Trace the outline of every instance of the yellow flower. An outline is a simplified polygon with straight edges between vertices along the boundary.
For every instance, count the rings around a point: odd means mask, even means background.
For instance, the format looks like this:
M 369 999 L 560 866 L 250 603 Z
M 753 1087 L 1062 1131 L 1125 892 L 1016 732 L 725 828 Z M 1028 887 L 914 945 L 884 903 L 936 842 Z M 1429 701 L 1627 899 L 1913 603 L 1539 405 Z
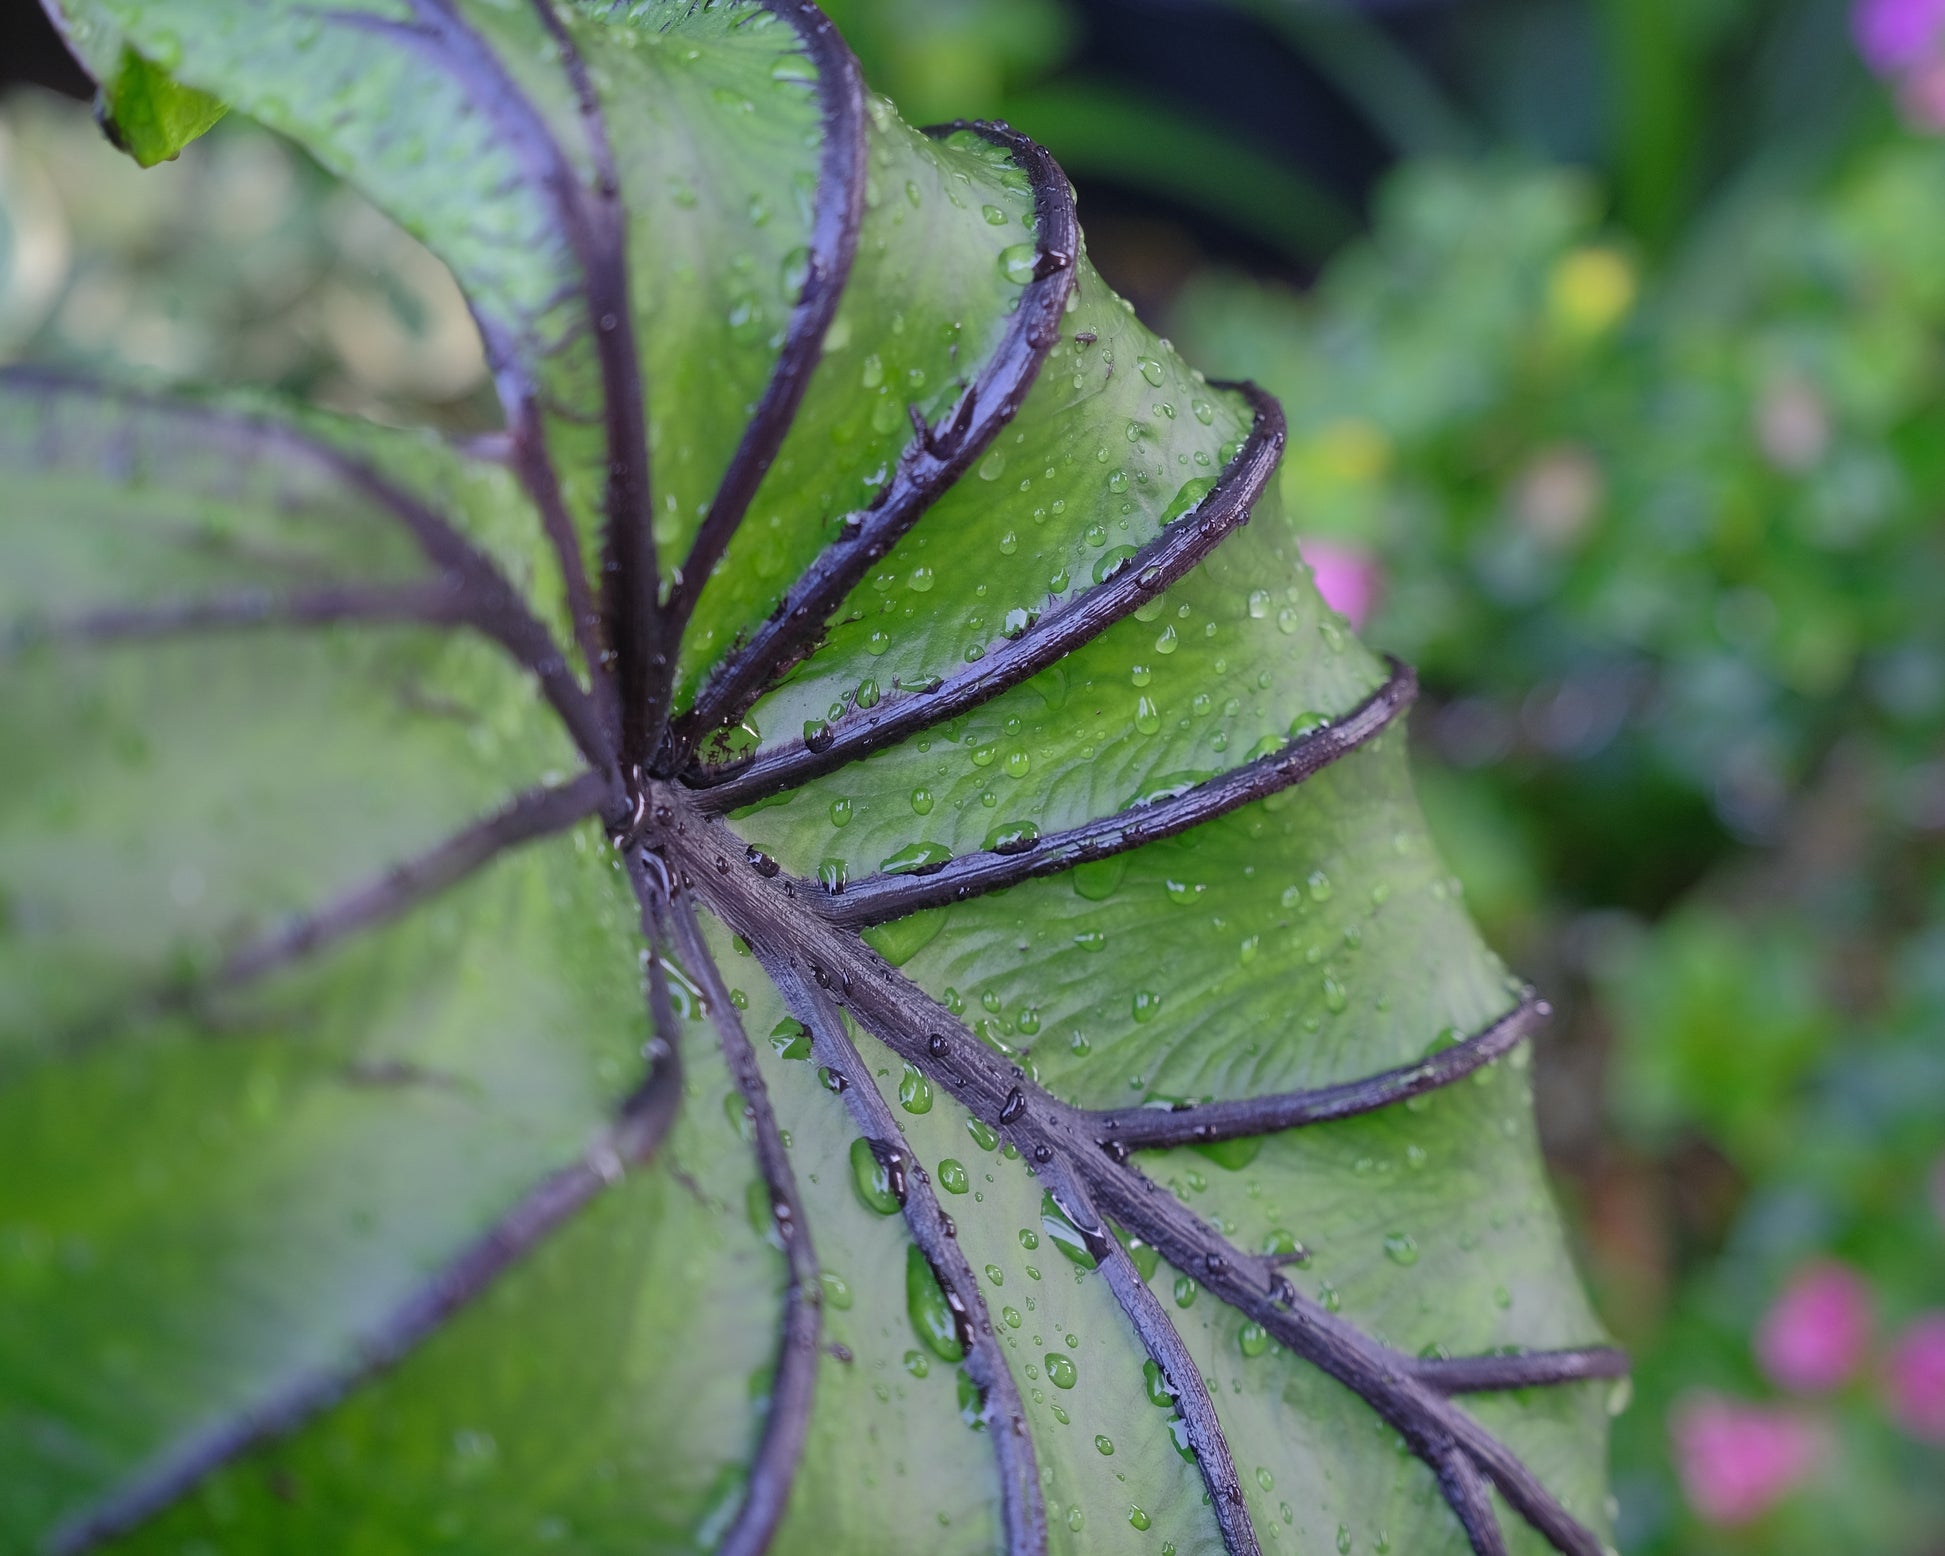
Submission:
M 1637 279 L 1631 262 L 1616 249 L 1590 245 L 1571 252 L 1556 263 L 1548 280 L 1548 309 L 1553 322 L 1567 334 L 1584 339 L 1593 339 L 1613 328 L 1631 310 L 1637 290 Z

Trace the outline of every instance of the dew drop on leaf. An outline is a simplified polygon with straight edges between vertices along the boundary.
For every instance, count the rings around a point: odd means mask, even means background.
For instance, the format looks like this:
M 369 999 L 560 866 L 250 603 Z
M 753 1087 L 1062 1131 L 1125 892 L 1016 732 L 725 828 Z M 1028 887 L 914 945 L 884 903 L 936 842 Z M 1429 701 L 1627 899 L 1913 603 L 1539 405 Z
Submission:
M 907 1244 L 906 1289 L 908 1316 L 919 1341 L 937 1357 L 948 1362 L 958 1362 L 965 1355 L 954 1315 L 927 1257 L 916 1244 Z
M 866 1139 L 860 1137 L 853 1140 L 849 1153 L 853 1185 L 861 1205 L 882 1215 L 897 1215 L 902 1207 L 902 1201 L 895 1189 L 890 1171 Z
M 1047 1353 L 1044 1358 L 1044 1366 L 1048 1380 L 1061 1390 L 1072 1390 L 1077 1384 L 1078 1370 L 1073 1358 L 1060 1353 Z
M 1016 285 L 1024 286 L 1033 279 L 1038 266 L 1038 251 L 1034 243 L 1023 243 L 1009 246 L 1001 251 L 998 257 L 999 268 L 1006 279 Z

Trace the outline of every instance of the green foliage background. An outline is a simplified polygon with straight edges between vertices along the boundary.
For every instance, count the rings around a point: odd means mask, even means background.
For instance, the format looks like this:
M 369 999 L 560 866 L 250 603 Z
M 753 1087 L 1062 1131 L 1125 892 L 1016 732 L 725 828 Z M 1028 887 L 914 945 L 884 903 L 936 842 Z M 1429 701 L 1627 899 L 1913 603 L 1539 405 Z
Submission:
M 1637 1394 L 1615 1440 L 1622 1545 L 1637 1553 L 1875 1551 L 1927 1556 L 1945 1539 L 1939 1453 L 1896 1429 L 1870 1374 L 1818 1408 L 1837 1450 L 1810 1482 L 1752 1527 L 1712 1529 L 1685 1507 L 1669 1458 L 1668 1410 L 1688 1388 L 1770 1396 L 1749 1344 L 1757 1318 L 1803 1259 L 1835 1254 L 1870 1279 L 1883 1332 L 1945 1300 L 1945 1241 L 1935 1179 L 1945 1132 L 1945 142 L 1905 127 L 1847 50 L 1840 6 L 1740 0 L 1680 7 L 1612 0 L 1565 24 L 1554 7 L 1477 6 L 1477 45 L 1434 80 L 1368 19 L 1284 0 L 1247 0 L 1290 50 L 1337 85 L 1400 157 L 1366 212 L 1346 206 L 1303 167 L 1121 82 L 1064 75 L 1084 19 L 1058 0 L 842 0 L 829 6 L 868 71 L 915 118 L 1002 113 L 1045 142 L 1070 170 L 1220 221 L 1288 261 L 1244 275 L 1134 235 L 1096 256 L 1197 362 L 1280 394 L 1292 420 L 1282 493 L 1302 532 L 1369 550 L 1385 582 L 1366 640 L 1418 662 L 1432 695 L 1415 722 L 1417 780 L 1440 840 L 1498 950 L 1564 1007 L 1538 1062 L 1541 1110 L 1605 1321 L 1637 1355 Z M 0 108 L 0 354 L 127 365 L 164 378 L 269 383 L 365 414 L 483 429 L 493 410 L 465 311 L 444 271 L 347 191 L 267 136 L 227 123 L 177 163 L 144 176 L 105 147 L 81 110 L 22 93 Z M 1566 59 L 1600 90 L 1574 95 L 1541 66 Z

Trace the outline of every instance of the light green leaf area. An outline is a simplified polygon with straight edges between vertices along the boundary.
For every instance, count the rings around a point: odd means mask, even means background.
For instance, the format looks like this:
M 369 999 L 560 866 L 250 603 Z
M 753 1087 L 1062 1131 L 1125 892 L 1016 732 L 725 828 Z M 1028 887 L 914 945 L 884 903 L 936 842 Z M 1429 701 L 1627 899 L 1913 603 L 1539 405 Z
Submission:
M 0 1313 L 0 1550 L 26 1549 L 211 1430 L 319 1373 L 347 1372 L 347 1395 L 237 1458 L 113 1548 L 142 1552 L 711 1552 L 739 1515 L 769 1423 L 788 1262 L 697 969 L 676 969 L 676 1030 L 649 1031 L 639 904 L 596 822 L 516 849 L 422 905 L 250 982 L 224 982 L 227 957 L 583 763 L 527 671 L 470 629 L 413 621 L 294 627 L 263 618 L 160 634 L 154 612 L 254 599 L 268 618 L 332 587 L 399 591 L 437 580 L 403 518 L 435 513 L 487 556 L 563 643 L 567 589 L 541 521 L 550 459 L 595 585 L 617 451 L 645 440 L 664 598 L 697 604 L 674 667 L 679 702 L 765 621 L 808 566 L 886 493 L 920 423 L 940 427 L 1008 335 L 1036 260 L 1036 194 L 1011 154 L 969 129 L 924 136 L 867 99 L 856 264 L 825 338 L 787 357 L 831 235 L 832 61 L 756 0 L 577 2 L 78 0 L 69 19 L 84 53 L 234 105 L 352 180 L 453 269 L 482 325 L 510 432 L 479 449 L 237 401 L 174 407 L 22 374 L 0 391 Z M 1028 1077 L 1080 1108 L 1161 1105 L 1332 1084 L 1411 1062 L 1506 1013 L 1519 988 L 1479 938 L 1423 830 L 1397 728 L 1306 781 L 1164 842 L 867 931 L 868 942 Z M 802 877 L 855 884 L 915 849 L 954 856 L 1157 804 L 1357 708 L 1389 674 L 1317 597 L 1274 487 L 1242 529 L 1092 640 L 979 705 L 736 816 L 737 830 Z M 1253 425 L 1251 400 L 1190 368 L 1076 257 L 1072 300 L 1016 416 L 851 591 L 806 659 L 753 708 L 754 742 L 774 752 L 998 662 L 1121 575 L 1141 548 L 1187 534 Z M 1258 1141 L 1146 1154 L 1136 1162 L 1242 1250 L 1307 1250 L 1291 1280 L 1406 1355 L 1597 1342 L 1540 1169 L 1523 1049 L 1427 1099 Z M 815 1402 L 775 1551 L 984 1556 L 1005 1542 L 994 1447 L 899 1209 L 747 946 L 706 925 L 784 1133 L 804 1235 L 824 1270 Z M 1223 1541 L 1174 1402 L 1038 1176 L 954 1100 L 862 1030 L 854 1041 L 949 1216 L 1024 1404 L 1054 1552 L 1215 1556 Z M 1206 1377 L 1266 1552 L 1458 1552 L 1464 1537 L 1426 1469 L 1366 1405 L 1141 1248 L 1132 1252 Z M 357 1371 L 400 1310 L 546 1178 L 580 1161 L 612 1169 L 588 1207 L 373 1377 Z M 1604 1386 L 1467 1400 L 1596 1533 L 1603 1531 Z M 705 580 L 676 574 L 784 361 L 805 394 L 722 561 Z M 683 1107 L 647 1162 L 624 1169 L 600 1144 L 659 1041 L 680 1046 Z M 1502 1508 L 1513 1549 L 1542 1547 Z
M 738 826 L 794 869 L 811 876 L 833 860 L 854 880 L 873 873 L 891 856 L 916 845 L 935 845 L 961 856 L 1029 823 L 1045 836 L 1223 772 L 1280 746 L 1298 729 L 1351 710 L 1380 685 L 1385 672 L 1307 586 L 1293 539 L 1268 495 L 1254 519 L 1178 583 L 1044 671 L 977 708 L 910 737 L 897 749 L 812 781 L 739 817 Z M 959 553 L 965 571 L 977 568 L 970 529 L 929 528 L 923 521 L 912 540 Z M 920 620 L 913 597 L 894 586 L 862 624 L 895 617 L 907 625 Z M 864 700 L 884 695 L 891 682 L 867 656 Z M 1125 865 L 1102 865 L 1075 877 L 1090 891 Z M 767 710 L 810 684 L 790 683 L 766 701 Z M 1043 559 L 1057 545 L 1039 529 L 1030 532 Z M 1084 530 L 1074 550 L 1095 555 Z
M 18 385 L 0 394 L 0 458 L 13 474 L 0 595 L 0 851 L 0 1054 L 82 1032 L 124 1002 L 211 971 L 224 954 L 498 807 L 510 793 L 579 766 L 558 725 L 502 651 L 471 635 L 410 626 L 284 630 L 270 627 L 104 644 L 77 643 L 62 630 L 94 614 L 227 598 L 261 599 L 269 609 L 304 591 L 344 581 L 397 585 L 434 576 L 402 527 L 325 456 L 340 452 L 361 470 L 380 470 L 456 518 L 471 509 L 483 531 L 506 512 L 493 482 L 458 478 L 451 456 L 430 441 L 363 428 L 355 445 L 328 441 L 344 424 L 315 423 L 319 437 L 217 406 L 169 409 L 53 386 L 40 393 Z
M 1604 1336 L 1581 1291 L 1540 1166 L 1532 1122 L 1529 1050 L 1524 1046 L 1453 1087 L 1356 1119 L 1215 1147 L 1147 1153 L 1140 1158 L 1157 1181 L 1251 1252 L 1303 1250 L 1309 1257 L 1285 1271 L 1298 1289 L 1409 1355 L 1478 1355 L 1501 1349 L 1598 1344 Z M 1196 1282 L 1165 1271 L 1154 1284 L 1195 1352 L 1225 1417 L 1259 1531 L 1278 1530 L 1284 1549 L 1328 1550 L 1347 1537 L 1356 1552 L 1464 1552 L 1467 1547 L 1427 1470 L 1362 1402 L 1201 1291 Z M 1526 1460 L 1583 1523 L 1603 1527 L 1607 1383 L 1468 1397 L 1465 1405 Z M 1545 1553 L 1548 1544 L 1501 1505 L 1500 1522 L 1514 1551 Z
M 211 129 L 227 111 L 225 104 L 208 94 L 181 86 L 132 50 L 126 50 L 112 84 L 103 88 L 102 111 L 105 125 L 113 139 L 141 166 L 150 167 L 176 157 L 183 147 Z
M 931 139 L 911 129 L 880 99 L 870 101 L 867 114 L 870 178 L 853 272 L 798 416 L 726 557 L 704 591 L 681 665 L 685 686 L 692 686 L 736 638 L 761 623 L 785 589 L 839 532 L 845 516 L 867 510 L 883 490 L 914 435 L 913 412 L 935 426 L 957 402 L 961 389 L 998 344 L 1021 295 L 1020 248 L 1034 242 L 1034 208 L 1029 183 L 1005 151 L 970 130 Z
M 410 1556 L 429 1550 L 707 1550 L 735 1508 L 775 1355 L 775 1317 L 784 1261 L 751 1227 L 745 1208 L 756 1181 L 744 1142 L 719 1103 L 729 1084 L 703 1024 L 689 1020 L 680 1035 L 690 1057 L 685 1106 L 654 1164 L 629 1174 L 406 1361 L 290 1440 L 255 1452 L 207 1480 L 197 1494 L 116 1548 L 163 1553 L 211 1540 L 222 1550 Z M 491 1159 L 502 1205 L 509 1196 L 505 1176 L 526 1156 L 536 1177 L 572 1153 L 575 1140 L 529 1138 L 518 1116 L 479 1120 L 471 1161 Z M 316 1297 L 321 1307 L 353 1283 L 370 1303 L 372 1232 L 334 1252 L 345 1267 Z M 451 1207 L 421 1193 L 410 1169 L 383 1162 L 389 1199 L 414 1207 L 417 1219 L 452 1221 Z M 617 989 L 618 1005 L 577 1014 L 612 1037 L 626 1033 L 633 989 Z M 430 1188 L 469 1162 L 448 1137 L 420 1148 L 441 1153 Z M 590 972 L 607 984 L 628 984 L 626 955 Z M 475 938 L 475 955 L 489 962 L 499 937 Z M 555 905 L 558 922 L 583 935 L 587 926 Z M 559 1057 L 559 1034 L 527 1057 Z M 510 1129 L 514 1150 L 492 1138 Z
M 190 1434 L 250 1405 L 305 1369 L 345 1361 L 361 1335 L 547 1173 L 579 1154 L 634 1079 L 645 1028 L 635 973 L 633 904 L 596 835 L 518 853 L 386 932 L 354 941 L 323 962 L 212 1000 L 194 1017 L 132 1015 L 74 1040 L 63 1054 L 13 1068 L 0 1095 L 8 1169 L 0 1189 L 0 1285 L 10 1319 L 0 1338 L 1 1529 L 30 1531 L 90 1504 Z
M 807 723 L 840 719 L 847 710 L 966 669 L 1108 579 L 1210 489 L 1251 425 L 1243 398 L 1215 390 L 1145 329 L 1083 261 L 1061 331 L 1020 414 L 962 479 L 846 600 L 822 647 L 789 682 L 759 703 L 751 721 L 769 744 L 802 736 Z

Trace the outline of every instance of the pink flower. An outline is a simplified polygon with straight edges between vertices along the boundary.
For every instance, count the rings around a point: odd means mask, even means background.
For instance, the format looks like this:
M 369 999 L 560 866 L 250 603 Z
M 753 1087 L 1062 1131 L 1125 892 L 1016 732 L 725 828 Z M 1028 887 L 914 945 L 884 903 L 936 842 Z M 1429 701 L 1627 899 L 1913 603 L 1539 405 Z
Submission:
M 1853 1376 L 1863 1361 L 1871 1338 L 1872 1308 L 1870 1290 L 1857 1272 L 1835 1261 L 1819 1261 L 1800 1268 L 1759 1325 L 1755 1340 L 1756 1355 L 1766 1375 L 1780 1387 L 1803 1393 L 1820 1393 L 1837 1387 Z
M 1884 1380 L 1893 1414 L 1901 1425 L 1914 1436 L 1945 1445 L 1945 1310 L 1920 1315 L 1899 1335 L 1884 1363 Z
M 1711 1393 L 1696 1393 L 1677 1402 L 1670 1421 L 1675 1461 L 1687 1500 L 1700 1517 L 1714 1525 L 1744 1524 L 1761 1515 L 1810 1474 L 1826 1451 L 1823 1436 L 1815 1425 L 1792 1411 L 1743 1404 Z
M 1300 542 L 1300 553 L 1313 572 L 1316 584 L 1326 604 L 1346 617 L 1354 629 L 1360 629 L 1368 618 L 1381 590 L 1382 574 L 1376 560 L 1362 549 L 1332 541 L 1306 538 Z
M 1853 0 L 1852 29 L 1859 52 L 1869 66 L 1881 76 L 1901 75 L 1924 63 L 1945 41 L 1945 0 Z

